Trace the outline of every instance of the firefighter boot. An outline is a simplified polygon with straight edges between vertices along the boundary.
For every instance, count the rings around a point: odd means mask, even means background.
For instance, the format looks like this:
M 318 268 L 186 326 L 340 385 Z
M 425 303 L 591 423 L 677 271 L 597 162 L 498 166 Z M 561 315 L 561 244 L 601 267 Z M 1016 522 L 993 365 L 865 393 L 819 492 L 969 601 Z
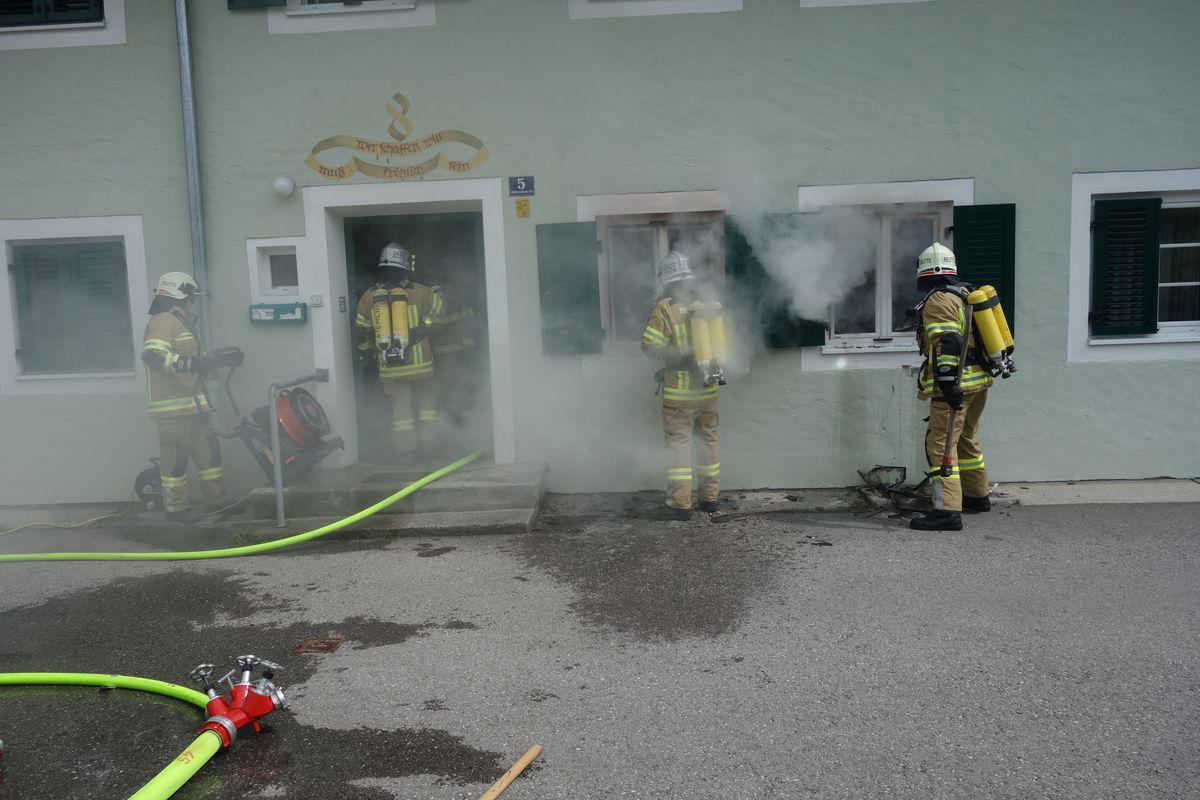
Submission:
M 652 519 L 664 521 L 688 521 L 691 517 L 691 509 L 679 508 L 669 505 L 657 506 L 650 516 Z
M 698 504 L 699 510 L 706 513 L 715 513 L 718 509 L 718 500 L 701 500 Z
M 991 511 L 991 505 L 989 496 L 975 497 L 964 495 L 962 501 L 963 511 L 967 513 L 985 513 Z
M 963 527 L 960 513 L 956 511 L 932 510 L 923 517 L 914 518 L 910 523 L 910 528 L 915 530 L 930 531 L 961 531 Z
M 174 523 L 191 525 L 199 522 L 201 518 L 200 514 L 193 510 L 189 509 L 179 511 L 171 511 L 166 514 L 167 521 Z

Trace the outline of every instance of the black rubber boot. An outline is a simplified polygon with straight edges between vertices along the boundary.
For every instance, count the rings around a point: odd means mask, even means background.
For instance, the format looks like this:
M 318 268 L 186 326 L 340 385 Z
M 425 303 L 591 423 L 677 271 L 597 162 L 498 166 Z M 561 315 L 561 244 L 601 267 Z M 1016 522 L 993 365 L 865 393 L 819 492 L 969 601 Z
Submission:
M 701 512 L 710 513 L 715 513 L 718 509 L 718 501 L 713 500 L 711 501 L 700 501 L 698 504 L 698 508 Z
M 167 521 L 180 524 L 195 524 L 199 522 L 202 517 L 196 511 L 188 509 L 183 511 L 169 512 L 166 515 Z
M 910 528 L 915 530 L 930 531 L 961 531 L 963 527 L 960 513 L 956 511 L 934 510 L 927 513 L 924 517 L 916 518 L 910 521 Z
M 652 518 L 657 520 L 674 521 L 686 521 L 691 519 L 691 510 L 664 505 L 657 508 L 652 514 Z
M 985 513 L 991 511 L 991 504 L 990 499 L 987 495 L 980 497 L 963 496 L 962 501 L 963 511 L 967 513 Z

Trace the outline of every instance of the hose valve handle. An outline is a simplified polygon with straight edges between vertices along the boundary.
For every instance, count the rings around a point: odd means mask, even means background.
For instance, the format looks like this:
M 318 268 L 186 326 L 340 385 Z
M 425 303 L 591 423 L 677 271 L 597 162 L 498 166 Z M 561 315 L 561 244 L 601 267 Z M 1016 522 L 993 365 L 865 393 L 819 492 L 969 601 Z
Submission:
M 211 681 L 211 677 L 215 669 L 215 665 L 210 663 L 202 663 L 193 668 L 189 673 L 189 678 L 200 686 L 206 693 L 215 691 Z

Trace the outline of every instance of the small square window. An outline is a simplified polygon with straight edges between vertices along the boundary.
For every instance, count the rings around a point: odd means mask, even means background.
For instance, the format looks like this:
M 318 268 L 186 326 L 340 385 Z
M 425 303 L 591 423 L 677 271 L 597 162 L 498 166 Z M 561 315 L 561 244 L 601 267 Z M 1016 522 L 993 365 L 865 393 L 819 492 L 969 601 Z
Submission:
M 298 288 L 298 271 L 296 253 L 274 253 L 268 255 L 270 279 L 270 284 L 268 288 L 272 290 L 285 291 L 289 290 L 294 293 Z

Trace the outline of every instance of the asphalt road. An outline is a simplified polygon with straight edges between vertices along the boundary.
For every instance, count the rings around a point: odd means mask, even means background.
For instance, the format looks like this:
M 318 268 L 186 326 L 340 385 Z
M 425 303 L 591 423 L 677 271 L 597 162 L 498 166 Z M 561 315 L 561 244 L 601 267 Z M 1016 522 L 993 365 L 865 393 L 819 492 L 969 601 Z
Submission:
M 184 683 L 192 666 L 251 652 L 286 665 L 279 677 L 291 701 L 265 733 L 245 736 L 175 796 L 184 800 L 476 798 L 535 742 L 545 752 L 504 794 L 505 800 L 605 798 L 1054 798 L 1200 798 L 1200 525 L 1195 504 L 1009 507 L 969 519 L 966 533 L 919 534 L 884 516 L 773 514 L 681 523 L 642 521 L 639 506 L 552 498 L 536 530 L 526 535 L 414 539 L 362 534 L 312 543 L 273 555 L 205 562 L 0 564 L 0 671 L 87 671 L 138 675 Z M 126 798 L 191 741 L 200 714 L 182 703 L 121 690 L 0 688 L 0 799 L 47 800 Z M 26 532 L 0 537 L 0 552 L 39 549 L 194 547 L 215 544 L 176 532 Z M 343 640 L 334 653 L 296 653 L 311 636 Z

